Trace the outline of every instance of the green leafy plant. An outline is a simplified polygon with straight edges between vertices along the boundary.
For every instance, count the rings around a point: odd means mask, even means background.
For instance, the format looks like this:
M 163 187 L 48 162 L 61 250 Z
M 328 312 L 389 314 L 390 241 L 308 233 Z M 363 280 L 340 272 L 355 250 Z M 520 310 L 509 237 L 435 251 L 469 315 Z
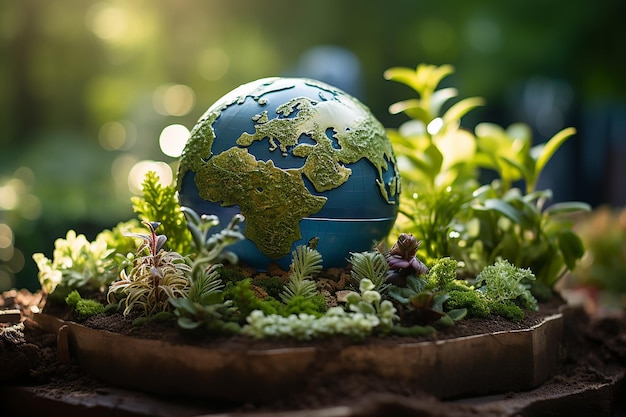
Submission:
M 241 329 L 239 325 L 233 317 L 234 311 L 233 300 L 224 300 L 224 293 L 221 291 L 213 291 L 202 297 L 202 302 L 195 302 L 189 298 L 170 298 L 169 301 L 174 308 L 174 313 L 177 318 L 177 324 L 181 329 L 198 333 L 205 333 L 217 335 L 229 335 L 238 334 Z
M 576 222 L 575 229 L 582 239 L 587 250 L 581 261 L 573 272 L 567 275 L 561 288 L 566 291 L 576 291 L 585 290 L 589 292 L 588 308 L 596 308 L 595 304 L 600 302 L 604 308 L 626 309 L 626 255 L 626 208 L 615 208 L 607 206 L 600 206 L 586 216 L 582 217 Z
M 374 285 L 371 281 L 364 279 L 360 285 L 360 294 L 355 293 L 348 295 L 348 312 L 342 307 L 332 307 L 324 314 L 320 316 L 303 313 L 285 316 L 278 314 L 267 314 L 260 310 L 253 310 L 247 318 L 247 323 L 242 330 L 243 334 L 257 338 L 294 338 L 298 340 L 309 340 L 316 338 L 338 335 L 348 336 L 357 340 L 361 340 L 370 335 L 377 332 L 388 332 L 397 318 L 395 308 L 389 300 L 381 300 L 381 294 L 373 290 Z
M 146 174 L 142 183 L 142 188 L 143 192 L 141 196 L 136 196 L 131 198 L 133 209 L 141 221 L 146 222 L 159 222 L 162 226 L 164 234 L 168 236 L 168 248 L 172 251 L 184 254 L 190 254 L 192 250 L 191 246 L 192 242 L 191 234 L 186 224 L 186 220 L 178 201 L 175 186 L 171 185 L 164 186 L 160 183 L 160 179 L 154 171 L 149 171 Z
M 108 247 L 104 235 L 98 235 L 95 240 L 91 242 L 82 234 L 78 234 L 73 230 L 69 230 L 64 238 L 56 239 L 54 244 L 53 259 L 49 259 L 42 253 L 33 253 L 33 258 L 37 265 L 39 270 L 38 276 L 43 292 L 47 294 L 53 293 L 59 286 L 65 288 L 62 292 L 66 294 L 73 289 L 80 288 L 87 290 L 103 290 L 115 277 L 117 273 L 117 265 L 112 258 L 114 251 Z
M 444 303 L 448 300 L 449 295 L 446 291 L 430 286 L 427 279 L 412 275 L 407 278 L 407 286 L 403 287 L 391 286 L 387 294 L 403 307 L 399 311 L 401 320 L 405 323 L 415 323 L 420 326 L 424 325 L 433 324 L 443 327 L 448 327 L 465 316 L 467 311 L 463 309 L 444 311 Z
M 193 249 L 196 251 L 194 256 L 196 264 L 204 264 L 208 263 L 213 264 L 226 261 L 232 264 L 237 264 L 238 259 L 235 253 L 226 250 L 227 247 L 245 238 L 239 230 L 239 225 L 244 219 L 242 215 L 236 214 L 227 226 L 218 232 L 211 234 L 209 232 L 212 228 L 219 225 L 219 220 L 217 216 L 213 215 L 200 215 L 191 208 L 182 206 L 181 210 L 187 220 L 187 226 L 190 232 Z
M 384 255 L 377 251 L 365 252 L 351 253 L 348 261 L 351 266 L 350 272 L 354 282 L 359 283 L 364 279 L 367 279 L 374 284 L 374 290 L 380 292 L 384 292 L 389 285 L 386 281 L 389 268 L 387 261 Z
M 127 315 L 135 309 L 139 310 L 143 316 L 151 316 L 157 313 L 170 310 L 170 298 L 185 297 L 189 290 L 190 282 L 187 275 L 191 270 L 184 257 L 176 252 L 163 250 L 167 237 L 164 235 L 157 235 L 156 230 L 160 224 L 155 222 L 144 222 L 150 233 L 133 235 L 142 239 L 142 243 L 138 249 L 136 256 L 133 260 L 133 265 L 129 273 L 123 269 L 120 274 L 120 279 L 112 283 L 108 291 L 107 298 L 109 302 L 121 300 L 124 307 L 123 314 Z
M 305 298 L 311 298 L 317 294 L 317 287 L 315 282 L 311 278 L 322 270 L 322 259 L 321 255 L 317 250 L 305 245 L 298 245 L 292 253 L 293 259 L 290 269 L 290 274 L 289 281 L 286 285 L 284 290 L 280 295 L 281 300 L 286 304 L 291 299 L 297 296 L 301 296 Z
M 440 82 L 454 71 L 451 66 L 419 65 L 415 70 L 408 68 L 392 68 L 385 73 L 385 78 L 410 86 L 419 97 L 392 104 L 390 113 L 403 113 L 411 119 L 395 130 L 389 128 L 388 133 L 398 155 L 403 180 L 401 214 L 395 228 L 406 231 L 427 242 L 423 250 L 428 261 L 450 256 L 460 260 L 461 273 L 472 277 L 501 257 L 509 260 L 519 267 L 531 268 L 537 276 L 534 291 L 550 297 L 550 290 L 565 273 L 572 270 L 584 252 L 580 239 L 572 230 L 569 214 L 590 209 L 588 204 L 577 202 L 566 202 L 546 206 L 552 196 L 550 190 L 536 190 L 537 181 L 552 156 L 576 131 L 572 128 L 563 129 L 546 142 L 533 146 L 530 127 L 516 123 L 505 129 L 490 123 L 479 123 L 472 132 L 461 127 L 461 118 L 469 111 L 484 103 L 481 98 L 466 98 L 450 105 L 445 102 L 457 96 L 457 90 L 448 88 L 437 89 Z M 480 172 L 487 169 L 498 174 L 498 179 L 487 185 L 480 184 Z M 519 180 L 523 183 L 524 189 L 513 187 Z
M 476 283 L 478 290 L 482 292 L 489 301 L 490 305 L 491 311 L 511 319 L 518 321 L 520 317 L 520 311 L 523 309 L 538 310 L 538 305 L 537 301 L 530 291 L 531 282 L 535 280 L 535 276 L 530 269 L 525 269 L 516 267 L 506 260 L 499 260 L 492 265 L 488 266 L 477 276 Z

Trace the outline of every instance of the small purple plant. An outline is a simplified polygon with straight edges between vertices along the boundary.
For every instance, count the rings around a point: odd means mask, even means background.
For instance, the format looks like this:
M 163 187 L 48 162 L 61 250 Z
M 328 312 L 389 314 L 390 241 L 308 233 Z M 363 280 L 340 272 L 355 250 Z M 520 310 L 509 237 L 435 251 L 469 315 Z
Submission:
M 385 254 L 386 259 L 389 266 L 389 270 L 386 278 L 386 282 L 400 287 L 406 287 L 407 283 L 407 277 L 411 275 L 417 276 L 428 273 L 428 268 L 415 256 L 421 242 L 416 239 L 412 234 L 401 233 L 391 250 Z

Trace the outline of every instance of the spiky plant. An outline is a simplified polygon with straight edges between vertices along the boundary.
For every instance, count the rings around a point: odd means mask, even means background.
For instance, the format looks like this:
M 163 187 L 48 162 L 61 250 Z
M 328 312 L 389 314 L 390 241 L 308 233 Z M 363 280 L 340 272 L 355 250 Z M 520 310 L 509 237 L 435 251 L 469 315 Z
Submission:
M 167 299 L 183 297 L 189 293 L 190 283 L 187 275 L 191 269 L 183 256 L 176 252 L 163 250 L 163 246 L 168 238 L 164 235 L 157 235 L 155 231 L 159 226 L 159 222 L 148 222 L 144 220 L 143 224 L 149 228 L 150 234 L 135 234 L 131 235 L 144 239 L 138 249 L 130 272 L 121 271 L 119 280 L 114 282 L 108 289 L 107 299 L 110 303 L 119 299 L 124 307 L 123 313 L 125 316 L 135 309 L 140 310 L 143 316 L 148 317 L 171 308 Z
M 363 279 L 369 279 L 374 285 L 374 291 L 382 292 L 390 285 L 386 283 L 387 274 L 389 270 L 389 266 L 383 253 L 376 251 L 368 251 L 370 252 L 351 253 L 349 260 L 350 265 L 351 263 L 351 275 L 355 284 L 358 286 Z
M 297 296 L 301 296 L 305 298 L 311 298 L 317 294 L 317 287 L 315 282 L 309 278 L 311 278 L 322 270 L 322 259 L 321 255 L 317 250 L 305 245 L 301 245 L 296 247 L 292 253 L 293 259 L 290 269 L 290 278 L 288 283 L 286 284 L 285 289 L 280 295 L 281 300 L 286 303 Z

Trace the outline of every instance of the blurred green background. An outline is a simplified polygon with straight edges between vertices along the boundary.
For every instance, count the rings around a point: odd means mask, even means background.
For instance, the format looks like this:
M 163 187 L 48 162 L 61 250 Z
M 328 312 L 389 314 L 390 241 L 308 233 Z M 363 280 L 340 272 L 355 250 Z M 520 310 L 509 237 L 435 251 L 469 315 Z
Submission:
M 138 188 L 146 169 L 155 169 L 165 179 L 175 174 L 178 153 L 194 123 L 215 100 L 241 83 L 268 76 L 308 76 L 329 82 L 360 98 L 387 127 L 396 127 L 405 120 L 402 115 L 391 116 L 387 110 L 390 103 L 411 97 L 412 92 L 403 86 L 383 79 L 383 71 L 392 66 L 416 67 L 419 63 L 454 64 L 457 73 L 445 80 L 458 88 L 462 97 L 483 96 L 488 105 L 469 114 L 463 122 L 469 128 L 479 121 L 492 121 L 505 126 L 518 121 L 532 125 L 538 143 L 566 126 L 576 126 L 578 133 L 551 162 L 540 185 L 554 190 L 556 200 L 583 200 L 595 205 L 626 205 L 626 91 L 625 2 L 618 0 L 548 1 L 444 0 L 429 2 L 416 0 L 302 1 L 129 0 L 109 1 L 67 0 L 0 0 L 0 150 L 0 291 L 13 287 L 38 288 L 33 251 L 51 256 L 55 239 L 71 228 L 91 239 L 99 232 L 133 216 L 129 199 Z

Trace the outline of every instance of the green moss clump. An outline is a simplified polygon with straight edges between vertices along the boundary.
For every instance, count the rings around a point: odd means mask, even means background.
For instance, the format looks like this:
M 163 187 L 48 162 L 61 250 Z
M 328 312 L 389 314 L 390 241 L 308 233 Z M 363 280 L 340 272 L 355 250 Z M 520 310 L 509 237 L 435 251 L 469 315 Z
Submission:
M 244 280 L 246 277 L 244 274 L 242 269 L 238 267 L 229 267 L 227 268 L 223 267 L 219 269 L 219 276 L 224 284 L 233 283 L 233 284 Z
M 104 312 L 104 305 L 94 300 L 88 299 L 83 299 L 76 289 L 68 294 L 65 300 L 68 305 L 73 307 L 81 319 L 82 318 L 87 318 Z
M 287 304 L 280 309 L 279 314 L 286 317 L 292 314 L 298 314 L 303 313 L 319 317 L 321 317 L 327 309 L 325 300 L 323 296 L 319 295 L 307 298 L 301 295 L 297 295 L 290 299 Z
M 234 306 L 237 310 L 238 314 L 237 315 L 239 322 L 243 324 L 250 313 L 255 310 L 260 310 L 267 314 L 277 314 L 278 310 L 277 305 L 281 304 L 276 300 L 269 297 L 265 301 L 258 298 L 251 287 L 252 283 L 251 279 L 248 278 L 236 283 L 228 283 L 225 291 L 224 298 L 227 300 L 232 300 Z
M 450 298 L 446 302 L 446 309 L 449 310 L 466 308 L 468 317 L 483 318 L 487 317 L 491 311 L 490 309 L 488 300 L 479 292 L 471 289 L 467 290 L 461 290 L 455 289 L 448 293 Z
M 266 291 L 268 295 L 276 299 L 280 298 L 280 294 L 284 289 L 286 283 L 285 283 L 284 279 L 278 276 L 273 276 L 269 277 L 256 278 L 253 283 Z
M 491 304 L 491 313 L 501 316 L 511 321 L 515 322 L 519 322 L 523 320 L 525 315 L 523 310 L 519 306 L 514 303 L 510 301 L 506 301 L 502 302 L 496 302 Z

